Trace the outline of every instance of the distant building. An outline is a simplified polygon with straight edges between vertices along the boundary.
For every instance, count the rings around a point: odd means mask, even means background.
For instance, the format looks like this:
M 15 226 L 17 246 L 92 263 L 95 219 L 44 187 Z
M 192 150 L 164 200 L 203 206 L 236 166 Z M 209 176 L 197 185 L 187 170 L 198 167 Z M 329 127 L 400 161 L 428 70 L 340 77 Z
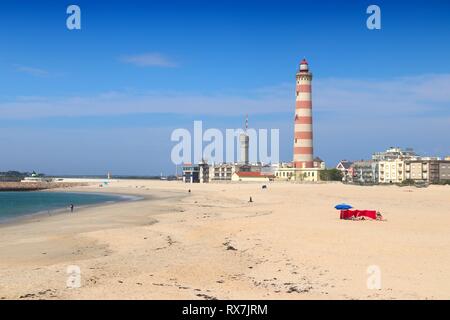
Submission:
M 53 180 L 52 178 L 38 177 L 24 177 L 22 181 L 21 179 L 21 182 L 29 182 L 33 183 L 46 182 L 52 182 Z
M 371 160 L 362 160 L 360 161 L 356 161 L 352 163 L 351 167 L 347 170 L 349 175 L 347 181 L 355 183 L 364 184 L 378 184 L 378 173 L 379 175 L 378 166 L 378 162 Z
M 324 169 L 325 169 L 325 162 L 319 157 L 315 157 L 313 160 L 313 168 Z
M 377 152 L 372 155 L 372 160 L 379 161 L 386 161 L 398 159 L 408 159 L 415 158 L 419 157 L 414 151 L 412 148 L 408 148 L 404 149 L 404 150 L 398 147 L 391 147 L 385 151 L 381 152 Z
M 199 178 L 199 167 L 198 165 L 194 165 L 190 163 L 185 163 L 182 168 L 183 172 L 182 176 L 183 178 L 183 182 L 190 183 L 197 183 L 200 181 Z
M 400 158 L 397 158 L 384 161 L 378 161 L 379 175 L 379 183 L 402 183 L 405 178 L 405 165 L 404 161 Z
M 292 163 L 281 163 L 273 165 L 273 169 L 275 176 L 276 180 L 282 180 L 287 181 L 294 180 L 295 176 L 295 171 Z
M 265 174 L 270 174 L 273 172 L 272 167 L 268 165 L 264 165 L 260 163 L 251 164 L 249 163 L 245 164 L 241 163 L 223 163 L 217 164 L 210 165 L 209 170 L 209 181 L 231 181 L 234 173 L 239 172 L 261 172 Z
M 439 182 L 450 182 L 450 157 L 446 157 L 446 160 L 440 161 L 439 162 Z
M 352 167 L 353 162 L 345 160 L 342 160 L 337 164 L 336 169 L 340 171 L 341 171 L 343 178 L 344 181 L 349 175 L 352 176 L 349 174 L 349 170 L 351 170 L 351 165 Z
M 210 180 L 213 181 L 231 181 L 232 174 L 236 172 L 236 168 L 237 168 L 236 164 L 230 163 L 223 163 L 221 164 L 213 164 L 210 168 Z
M 422 156 L 416 154 L 410 147 L 404 150 L 397 147 L 388 149 L 384 152 L 373 153 L 372 159 L 379 162 L 379 183 L 401 183 L 406 180 L 421 181 L 431 183 L 439 183 L 439 164 L 442 160 L 438 157 Z
M 203 161 L 199 164 L 199 182 L 202 183 L 208 183 L 210 180 L 209 169 L 210 167 L 207 162 Z
M 440 166 L 442 163 L 442 161 L 434 160 L 406 160 L 405 163 L 405 178 L 409 180 L 420 181 L 424 181 L 430 183 L 438 183 L 440 180 Z M 447 166 L 443 165 L 444 169 L 442 170 L 445 171 Z
M 201 163 L 194 165 L 190 163 L 187 163 L 183 165 L 183 182 L 190 183 L 205 183 L 209 182 L 210 178 L 209 177 L 209 165 L 205 162 L 202 161 Z
M 372 155 L 372 160 L 366 160 L 356 161 L 348 168 L 349 161 L 345 160 L 341 161 L 336 167 L 337 169 L 348 173 L 344 181 L 363 184 L 371 184 L 375 183 L 386 184 L 394 184 L 402 183 L 406 180 L 412 180 L 416 182 L 438 183 L 444 181 L 450 180 L 450 160 L 442 160 L 438 157 L 428 156 L 420 156 L 414 152 L 412 148 L 403 149 L 396 147 L 392 147 L 382 152 L 377 152 Z
M 237 182 L 267 182 L 272 181 L 274 180 L 274 176 L 273 174 L 269 174 L 262 172 L 253 172 L 249 171 L 251 172 L 237 172 L 233 173 L 232 178 L 231 180 Z
M 315 182 L 320 181 L 320 171 L 324 169 L 325 164 L 323 162 L 319 163 L 317 168 L 294 168 L 293 163 L 281 163 L 277 166 L 275 166 L 274 171 L 275 179 L 282 181 L 296 181 Z
M 33 171 L 32 175 L 30 176 L 25 177 L 20 181 L 23 182 L 39 183 L 46 182 L 51 182 L 55 179 L 46 177 Z

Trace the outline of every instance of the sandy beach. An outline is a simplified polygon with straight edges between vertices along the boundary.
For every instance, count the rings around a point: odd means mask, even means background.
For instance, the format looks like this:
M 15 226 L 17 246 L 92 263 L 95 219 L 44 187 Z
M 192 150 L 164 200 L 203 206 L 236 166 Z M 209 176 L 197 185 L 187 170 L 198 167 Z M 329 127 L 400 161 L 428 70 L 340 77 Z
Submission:
M 432 186 L 425 188 L 386 186 L 362 187 L 337 183 L 309 184 L 272 183 L 264 190 L 259 183 L 185 184 L 179 182 L 140 180 L 115 180 L 102 189 L 97 185 L 72 188 L 65 191 L 101 192 L 140 195 L 144 200 L 117 203 L 76 210 L 74 214 L 65 213 L 52 216 L 40 216 L 26 221 L 0 225 L 0 299 L 450 299 L 450 186 Z M 375 209 L 382 212 L 387 221 L 342 221 L 333 205 L 345 201 L 360 209 Z M 78 266 L 81 272 L 81 288 L 67 288 L 67 267 Z M 381 289 L 368 289 L 369 270 L 374 266 L 380 270 Z M 248 203 L 250 195 L 255 202 Z

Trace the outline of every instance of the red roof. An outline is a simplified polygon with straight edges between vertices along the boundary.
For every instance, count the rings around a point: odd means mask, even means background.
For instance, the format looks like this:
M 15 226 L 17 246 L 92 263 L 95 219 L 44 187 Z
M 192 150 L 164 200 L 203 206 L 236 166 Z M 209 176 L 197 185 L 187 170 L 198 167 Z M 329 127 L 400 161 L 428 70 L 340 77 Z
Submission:
M 304 64 L 308 65 L 308 61 L 307 63 L 306 59 L 303 59 L 300 64 Z
M 266 174 L 259 172 L 246 172 L 242 171 L 240 172 L 236 172 L 236 174 L 240 177 L 271 177 L 274 176 L 270 174 Z

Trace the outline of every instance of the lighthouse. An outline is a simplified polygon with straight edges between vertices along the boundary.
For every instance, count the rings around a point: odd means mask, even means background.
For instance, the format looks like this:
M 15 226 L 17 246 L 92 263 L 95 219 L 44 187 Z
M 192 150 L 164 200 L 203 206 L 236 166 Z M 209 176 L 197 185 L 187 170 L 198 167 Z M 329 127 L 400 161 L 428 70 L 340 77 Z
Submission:
M 312 74 L 309 70 L 308 62 L 304 58 L 300 63 L 299 69 L 296 75 L 296 101 L 295 118 L 294 141 L 293 163 L 295 168 L 313 168 L 313 141 L 312 118 L 312 107 L 311 90 Z

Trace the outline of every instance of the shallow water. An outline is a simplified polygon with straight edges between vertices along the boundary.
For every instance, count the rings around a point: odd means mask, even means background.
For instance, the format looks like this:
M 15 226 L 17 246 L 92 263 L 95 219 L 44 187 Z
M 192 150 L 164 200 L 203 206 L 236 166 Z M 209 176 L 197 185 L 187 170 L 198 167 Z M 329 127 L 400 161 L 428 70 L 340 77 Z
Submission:
M 45 212 L 52 213 L 57 211 L 66 210 L 70 213 L 70 204 L 74 204 L 74 211 L 76 211 L 78 207 L 103 203 L 120 201 L 125 199 L 127 199 L 119 195 L 91 193 L 48 192 L 41 191 L 23 192 L 0 192 L 0 223 L 12 219 L 40 212 Z

